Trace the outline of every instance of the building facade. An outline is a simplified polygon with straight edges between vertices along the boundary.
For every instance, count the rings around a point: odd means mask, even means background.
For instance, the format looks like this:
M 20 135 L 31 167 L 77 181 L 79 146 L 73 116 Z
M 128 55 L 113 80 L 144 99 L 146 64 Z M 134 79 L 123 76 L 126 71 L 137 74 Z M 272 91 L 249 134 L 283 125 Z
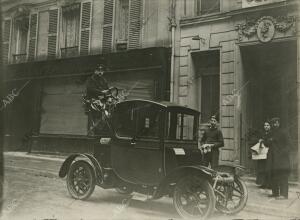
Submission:
M 89 121 L 82 105 L 82 96 L 85 92 L 86 79 L 92 74 L 97 65 L 104 64 L 107 69 L 105 74 L 110 86 L 116 86 L 127 93 L 129 98 L 141 98 L 155 100 L 168 100 L 169 95 L 170 55 L 169 6 L 171 1 L 147 0 L 52 0 L 48 1 L 28 0 L 17 1 L 1 0 L 3 20 L 2 29 L 3 33 L 2 54 L 5 64 L 4 83 L 7 96 L 3 98 L 2 109 L 5 115 L 5 130 L 4 144 L 6 150 L 14 150 L 24 148 L 34 151 L 54 152 L 86 151 L 92 148 L 94 139 L 88 135 Z
M 201 123 L 206 123 L 212 114 L 218 115 L 226 146 L 221 151 L 220 158 L 221 162 L 239 163 L 249 168 L 251 167 L 251 159 L 249 159 L 249 149 L 251 145 L 251 138 L 258 130 L 262 130 L 264 121 L 274 117 L 280 117 L 282 125 L 290 136 L 291 142 L 291 159 L 293 176 L 296 177 L 300 169 L 299 137 L 300 89 L 299 85 L 300 71 L 300 51 L 299 1 L 287 0 L 267 0 L 263 1 L 239 0 L 226 1 L 216 0 L 186 0 L 177 2 L 177 11 L 182 14 L 177 17 L 180 31 L 177 32 L 176 57 L 176 70 L 174 78 L 174 99 L 181 104 L 196 108 L 201 112 Z

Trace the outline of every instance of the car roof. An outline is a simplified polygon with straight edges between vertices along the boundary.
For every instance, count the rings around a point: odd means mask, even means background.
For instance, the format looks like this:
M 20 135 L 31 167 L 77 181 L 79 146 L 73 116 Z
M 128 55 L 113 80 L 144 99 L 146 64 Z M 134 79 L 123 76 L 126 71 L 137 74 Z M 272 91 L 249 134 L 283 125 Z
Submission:
M 200 112 L 194 109 L 187 107 L 174 103 L 166 101 L 157 102 L 155 101 L 140 99 L 134 99 L 130 100 L 127 100 L 123 101 L 120 103 L 118 104 L 131 102 L 134 103 L 140 103 L 144 102 L 154 104 L 159 106 L 167 110 L 179 110 L 193 113 L 194 114 L 200 114 Z

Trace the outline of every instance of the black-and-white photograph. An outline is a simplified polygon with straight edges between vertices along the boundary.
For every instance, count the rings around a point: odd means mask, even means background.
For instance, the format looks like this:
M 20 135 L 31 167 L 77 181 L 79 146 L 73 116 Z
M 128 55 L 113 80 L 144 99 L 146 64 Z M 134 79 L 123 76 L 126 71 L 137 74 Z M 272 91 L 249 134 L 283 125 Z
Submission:
M 182 219 L 213 220 L 300 220 L 300 0 L 0 0 L 0 220 L 178 220 Z

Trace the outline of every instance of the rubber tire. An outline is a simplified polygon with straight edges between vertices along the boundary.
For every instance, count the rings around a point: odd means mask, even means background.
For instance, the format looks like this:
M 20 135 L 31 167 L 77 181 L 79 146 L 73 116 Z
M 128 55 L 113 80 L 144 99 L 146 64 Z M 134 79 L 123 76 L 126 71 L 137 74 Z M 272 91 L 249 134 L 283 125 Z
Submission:
M 188 177 L 182 177 L 178 182 L 175 187 L 173 195 L 173 203 L 175 208 L 177 212 L 182 218 L 187 219 L 205 219 L 207 218 L 214 212 L 216 200 L 213 188 L 212 187 L 207 180 L 206 180 L 201 177 L 197 177 L 203 180 L 201 185 L 203 185 L 205 190 L 207 193 L 209 198 L 209 202 L 208 209 L 204 215 L 205 216 L 199 217 L 201 216 L 193 216 L 181 211 L 180 204 L 177 203 L 177 199 L 181 198 L 180 197 L 180 195 L 178 191 L 179 188 L 186 185 L 188 181 L 189 181 L 193 178 L 195 178 L 195 176 L 190 176 Z
M 94 171 L 90 164 L 85 161 L 77 161 L 73 163 L 72 164 L 68 172 L 67 179 L 66 178 L 67 188 L 69 193 L 74 199 L 83 200 L 88 199 L 91 195 L 93 192 L 95 188 L 96 182 L 95 178 Z M 81 195 L 78 195 L 74 190 L 72 186 L 71 180 L 70 178 L 72 174 L 78 167 L 82 167 L 85 169 L 89 176 L 90 182 L 90 186 L 88 190 L 85 194 Z
M 240 205 L 234 209 L 229 211 L 227 210 L 221 209 L 220 210 L 216 204 L 216 207 L 220 212 L 221 212 L 225 214 L 232 215 L 240 212 L 246 205 L 248 198 L 248 191 L 246 186 L 244 182 L 237 176 L 235 176 L 234 181 L 234 182 L 238 184 L 242 190 L 244 194 L 244 196 L 240 202 Z

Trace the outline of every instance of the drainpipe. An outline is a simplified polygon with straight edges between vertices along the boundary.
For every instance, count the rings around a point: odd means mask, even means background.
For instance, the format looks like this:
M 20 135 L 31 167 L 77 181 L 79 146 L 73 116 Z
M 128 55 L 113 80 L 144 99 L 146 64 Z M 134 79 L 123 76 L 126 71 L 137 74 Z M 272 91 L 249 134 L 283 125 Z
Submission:
M 177 0 L 172 0 L 171 5 L 171 18 L 169 18 L 169 23 L 171 31 L 171 49 L 172 47 L 171 56 L 170 81 L 170 102 L 174 102 L 174 85 L 175 61 L 175 36 L 176 22 L 175 13 L 176 3 L 175 1 Z

